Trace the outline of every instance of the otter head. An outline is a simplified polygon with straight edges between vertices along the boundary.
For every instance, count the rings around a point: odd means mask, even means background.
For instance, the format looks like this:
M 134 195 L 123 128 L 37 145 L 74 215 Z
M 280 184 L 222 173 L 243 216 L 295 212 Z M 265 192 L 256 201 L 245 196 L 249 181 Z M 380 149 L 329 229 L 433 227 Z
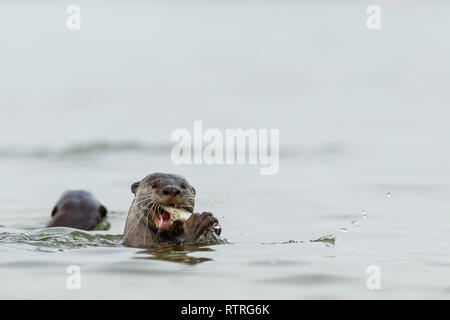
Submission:
M 76 191 L 67 191 L 60 197 L 51 214 L 52 219 L 47 225 L 47 227 L 68 227 L 86 230 L 91 230 L 95 228 L 107 214 L 107 209 L 89 192 L 82 190 L 78 190 Z
M 143 221 L 148 227 L 154 231 L 171 231 L 174 226 L 171 219 L 170 213 L 164 210 L 163 206 L 181 208 L 192 213 L 194 209 L 196 191 L 187 181 L 184 177 L 174 174 L 154 173 L 147 176 L 140 181 L 132 184 L 131 190 L 135 197 L 134 204 L 138 208 L 137 219 L 148 219 Z

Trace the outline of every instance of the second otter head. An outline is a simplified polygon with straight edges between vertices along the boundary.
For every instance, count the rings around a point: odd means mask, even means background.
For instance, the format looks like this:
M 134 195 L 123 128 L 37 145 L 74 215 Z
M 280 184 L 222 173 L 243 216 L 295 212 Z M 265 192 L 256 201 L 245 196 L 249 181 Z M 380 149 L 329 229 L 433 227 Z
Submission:
M 138 182 L 132 183 L 131 190 L 135 196 L 134 205 L 136 205 L 141 217 L 148 219 L 147 223 L 151 229 L 167 231 L 171 230 L 173 226 L 170 217 L 170 213 L 164 210 L 162 206 L 170 206 L 180 208 L 193 213 L 195 202 L 195 190 L 187 181 L 184 177 L 175 174 L 157 173 L 153 173 Z

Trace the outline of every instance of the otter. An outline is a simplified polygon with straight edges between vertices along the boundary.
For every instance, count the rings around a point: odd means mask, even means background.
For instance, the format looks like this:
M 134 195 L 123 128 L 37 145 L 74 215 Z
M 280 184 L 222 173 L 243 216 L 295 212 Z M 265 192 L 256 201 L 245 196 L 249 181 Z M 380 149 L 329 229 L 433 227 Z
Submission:
M 169 243 L 173 242 L 185 244 L 193 244 L 203 235 L 213 230 L 214 227 L 218 225 L 218 221 L 210 212 L 194 213 L 194 209 L 196 190 L 188 182 L 184 177 L 175 174 L 159 173 L 154 173 L 148 175 L 140 181 L 136 182 L 131 185 L 131 190 L 135 197 L 132 203 L 128 214 L 122 239 L 123 246 L 138 248 L 148 248 L 163 243 Z M 178 208 L 193 214 L 185 222 L 179 221 L 174 221 L 171 218 L 171 213 L 167 212 L 164 207 Z
M 51 220 L 46 227 L 67 227 L 85 230 L 93 230 L 107 214 L 107 209 L 90 193 L 86 191 L 80 190 L 78 191 L 67 191 L 60 197 L 51 214 Z

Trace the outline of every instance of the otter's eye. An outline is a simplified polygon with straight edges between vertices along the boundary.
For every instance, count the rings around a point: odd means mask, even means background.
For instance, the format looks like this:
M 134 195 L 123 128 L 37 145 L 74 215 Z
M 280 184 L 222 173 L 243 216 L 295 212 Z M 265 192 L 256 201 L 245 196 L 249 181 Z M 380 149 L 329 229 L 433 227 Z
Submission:
M 181 184 L 181 188 L 184 189 L 186 189 L 187 188 L 185 184 Z
M 158 184 L 157 183 L 153 183 L 152 186 L 153 190 L 154 189 L 158 187 Z

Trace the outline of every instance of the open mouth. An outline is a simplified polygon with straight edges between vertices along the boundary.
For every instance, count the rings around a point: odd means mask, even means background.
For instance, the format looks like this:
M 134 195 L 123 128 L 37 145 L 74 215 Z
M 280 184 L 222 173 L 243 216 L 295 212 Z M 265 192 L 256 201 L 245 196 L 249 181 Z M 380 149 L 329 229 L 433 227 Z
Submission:
M 192 213 L 186 210 L 186 208 L 182 208 L 173 206 L 160 206 L 153 212 L 154 221 L 157 228 L 163 230 L 171 230 L 172 226 L 175 221 L 185 222 L 191 215 Z
M 170 213 L 162 209 L 155 210 L 154 217 L 155 223 L 157 228 L 163 230 L 170 230 L 172 227 L 171 217 Z

